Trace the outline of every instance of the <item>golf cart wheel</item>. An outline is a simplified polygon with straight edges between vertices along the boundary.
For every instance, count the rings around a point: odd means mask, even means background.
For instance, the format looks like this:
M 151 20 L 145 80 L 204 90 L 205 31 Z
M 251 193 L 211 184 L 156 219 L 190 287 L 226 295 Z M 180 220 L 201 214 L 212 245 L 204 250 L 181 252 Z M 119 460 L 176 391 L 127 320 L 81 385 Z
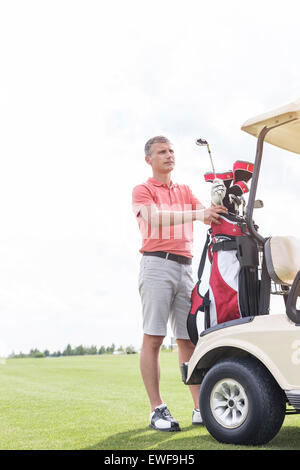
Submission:
M 285 398 L 283 392 L 265 367 L 255 359 L 250 357 L 228 359 L 218 363 L 211 368 L 205 376 L 200 389 L 200 410 L 206 426 L 211 435 L 220 442 L 233 444 L 254 445 L 261 445 L 267 443 L 280 431 L 285 415 Z

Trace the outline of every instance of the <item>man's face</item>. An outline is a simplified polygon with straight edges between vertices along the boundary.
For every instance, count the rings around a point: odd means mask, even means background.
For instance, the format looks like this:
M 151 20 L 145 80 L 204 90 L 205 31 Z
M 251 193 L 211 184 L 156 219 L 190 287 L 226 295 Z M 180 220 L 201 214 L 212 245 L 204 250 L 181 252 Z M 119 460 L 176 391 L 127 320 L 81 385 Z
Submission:
M 164 173 L 169 173 L 174 169 L 175 165 L 175 160 L 174 151 L 170 143 L 156 143 L 152 145 L 150 155 L 145 157 L 146 162 L 152 166 L 153 172 Z

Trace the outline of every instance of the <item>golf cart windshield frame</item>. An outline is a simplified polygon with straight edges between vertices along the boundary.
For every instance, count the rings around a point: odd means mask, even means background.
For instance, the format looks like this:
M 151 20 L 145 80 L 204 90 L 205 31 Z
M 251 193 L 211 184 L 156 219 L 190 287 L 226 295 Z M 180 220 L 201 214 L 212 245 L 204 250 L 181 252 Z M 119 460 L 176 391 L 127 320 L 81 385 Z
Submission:
M 292 118 L 282 123 L 275 125 L 271 127 L 264 127 L 259 134 L 257 144 L 256 154 L 252 179 L 249 195 L 248 203 L 246 213 L 246 221 L 249 232 L 260 245 L 264 245 L 266 238 L 259 234 L 256 229 L 253 220 L 253 212 L 258 182 L 261 164 L 263 151 L 263 146 L 265 138 L 268 132 L 276 128 L 284 125 L 296 120 L 298 118 Z
M 264 140 L 268 132 L 280 126 L 282 126 L 298 119 L 296 118 L 291 118 L 282 123 L 269 127 L 265 126 L 259 133 L 258 137 L 255 161 L 251 187 L 250 190 L 248 204 L 245 217 L 247 226 L 250 233 L 260 246 L 264 247 L 265 243 L 268 239 L 259 234 L 257 231 L 253 221 L 253 212 L 261 164 L 262 158 Z M 294 322 L 297 326 L 300 325 L 300 310 L 296 309 L 297 298 L 300 297 L 300 271 L 299 271 L 292 286 L 286 302 L 286 313 L 290 320 Z M 263 258 L 261 289 L 261 293 L 259 305 L 259 314 L 265 314 L 269 312 L 270 296 L 270 283 L 271 281 L 266 268 L 264 256 Z

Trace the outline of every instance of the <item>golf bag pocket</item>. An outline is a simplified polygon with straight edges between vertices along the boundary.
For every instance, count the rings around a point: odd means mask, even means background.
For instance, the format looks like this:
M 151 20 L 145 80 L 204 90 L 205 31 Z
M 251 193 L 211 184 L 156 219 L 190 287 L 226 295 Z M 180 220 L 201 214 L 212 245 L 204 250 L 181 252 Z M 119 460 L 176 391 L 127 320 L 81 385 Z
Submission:
M 257 267 L 259 264 L 258 251 L 256 242 L 249 236 L 245 236 L 236 238 L 237 248 L 237 257 L 240 263 L 241 267 Z
M 216 241 L 213 247 L 213 257 L 209 282 L 209 290 L 208 288 L 210 303 L 209 322 L 209 327 L 228 321 L 240 318 L 241 314 L 239 307 L 239 300 L 238 296 L 240 264 L 236 256 L 236 250 L 231 248 L 236 241 L 226 240 Z M 226 248 L 226 241 L 230 242 L 227 244 L 228 250 Z

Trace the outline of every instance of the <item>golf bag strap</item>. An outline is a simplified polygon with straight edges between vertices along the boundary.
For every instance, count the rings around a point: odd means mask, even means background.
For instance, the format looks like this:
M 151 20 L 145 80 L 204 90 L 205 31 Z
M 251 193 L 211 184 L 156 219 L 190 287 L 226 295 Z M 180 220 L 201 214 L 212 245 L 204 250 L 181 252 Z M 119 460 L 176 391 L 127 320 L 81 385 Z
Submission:
M 237 245 L 235 240 L 223 240 L 223 241 L 215 243 L 212 247 L 212 251 L 214 252 L 221 251 L 228 251 L 235 250 L 237 249 Z
M 201 281 L 201 279 L 204 269 L 206 260 L 207 250 L 208 252 L 208 247 L 210 240 L 210 234 L 211 230 L 208 230 L 207 235 L 206 241 L 204 246 L 200 261 L 198 271 L 198 281 Z

